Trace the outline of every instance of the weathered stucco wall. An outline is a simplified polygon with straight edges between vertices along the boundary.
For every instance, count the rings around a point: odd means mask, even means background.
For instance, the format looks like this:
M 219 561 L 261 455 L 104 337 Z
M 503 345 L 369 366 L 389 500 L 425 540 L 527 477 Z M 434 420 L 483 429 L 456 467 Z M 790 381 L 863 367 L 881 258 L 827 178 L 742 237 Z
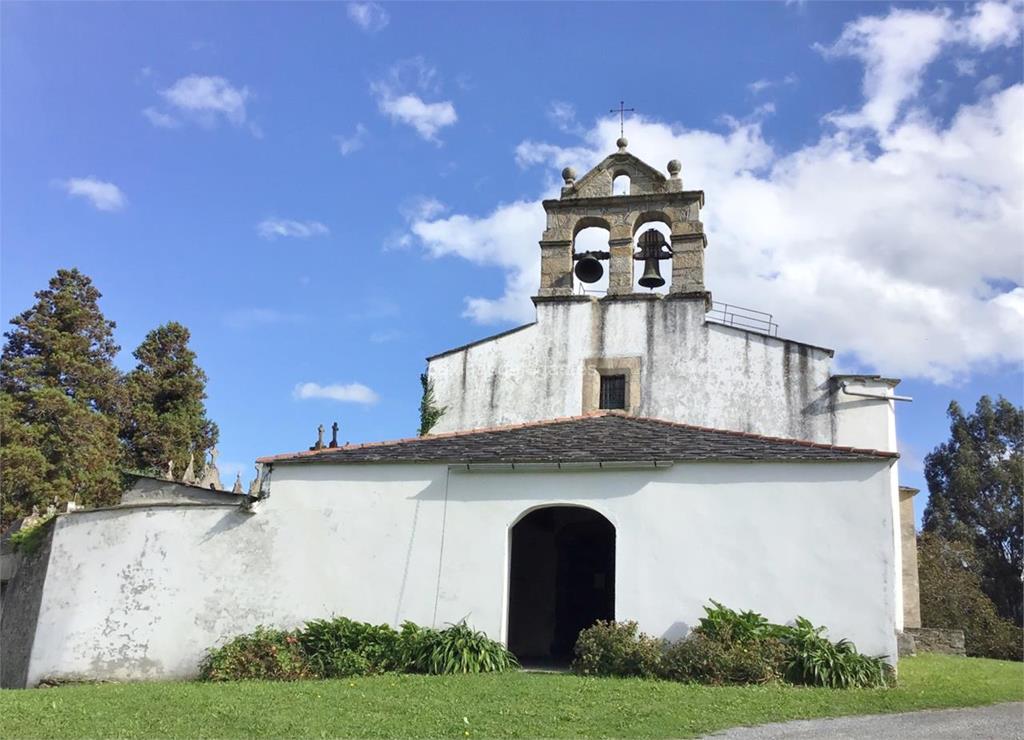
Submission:
M 249 514 L 230 506 L 158 505 L 59 515 L 27 679 L 30 686 L 47 677 L 137 679 L 192 677 L 206 648 L 260 624 L 287 627 L 332 613 L 396 625 L 406 619 L 435 626 L 464 619 L 498 639 L 506 639 L 510 528 L 526 512 L 543 505 L 567 504 L 591 507 L 616 525 L 616 614 L 619 619 L 638 619 L 643 630 L 659 636 L 679 637 L 695 624 L 710 597 L 740 609 L 757 609 L 773 620 L 787 621 L 799 614 L 830 627 L 834 636 L 851 638 L 868 653 L 895 655 L 896 571 L 887 461 L 807 464 L 679 464 L 670 468 L 609 471 L 467 472 L 434 465 L 279 465 L 273 472 L 270 497 Z
M 44 587 L 47 578 L 54 524 L 46 523 L 37 547 L 30 553 L 5 553 L 3 557 L 14 572 L 5 589 L 0 617 L 0 688 L 20 688 L 26 685 Z
M 537 303 L 537 323 L 498 338 L 431 358 L 428 367 L 438 405 L 448 410 L 432 431 L 438 433 L 576 415 L 585 411 L 583 400 L 588 360 L 611 358 L 640 361 L 639 400 L 632 413 L 705 426 L 832 443 L 835 434 L 829 381 L 831 358 L 829 351 L 706 322 L 704 299 L 677 299 L 640 295 L 608 300 L 565 300 Z

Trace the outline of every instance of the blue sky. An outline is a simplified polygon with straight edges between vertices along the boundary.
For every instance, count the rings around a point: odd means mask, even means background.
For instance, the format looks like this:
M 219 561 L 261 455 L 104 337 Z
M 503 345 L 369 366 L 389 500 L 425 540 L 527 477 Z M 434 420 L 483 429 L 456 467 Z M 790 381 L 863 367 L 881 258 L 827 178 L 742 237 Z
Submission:
M 678 157 L 686 187 L 706 190 L 708 285 L 717 299 L 774 312 L 785 336 L 837 348 L 839 368 L 903 377 L 899 391 L 916 399 L 897 410 L 904 482 L 923 487 L 919 459 L 946 436 L 945 406 L 954 398 L 971 407 L 983 392 L 1022 401 L 1024 166 L 1022 158 L 1021 4 L 970 5 L 818 3 L 628 4 L 6 3 L 2 11 L 1 309 L 5 320 L 27 307 L 57 268 L 76 266 L 94 278 L 122 349 L 121 367 L 147 331 L 168 319 L 186 323 L 209 381 L 209 413 L 221 428 L 221 460 L 226 479 L 259 455 L 302 448 L 314 441 L 316 424 L 339 420 L 343 442 L 411 435 L 417 426 L 418 376 L 427 355 L 530 320 L 542 213 L 538 200 L 555 192 L 563 165 L 583 171 L 612 150 L 619 122 L 606 112 L 622 98 L 638 112 L 626 122 L 632 151 L 659 167 Z

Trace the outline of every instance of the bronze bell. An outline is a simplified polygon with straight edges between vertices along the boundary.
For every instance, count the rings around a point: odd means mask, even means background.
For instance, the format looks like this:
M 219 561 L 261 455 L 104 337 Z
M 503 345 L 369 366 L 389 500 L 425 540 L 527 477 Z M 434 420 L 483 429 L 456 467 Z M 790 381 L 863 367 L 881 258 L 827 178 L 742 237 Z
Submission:
M 659 265 L 659 260 L 671 258 L 672 254 L 662 234 L 655 229 L 649 229 L 641 235 L 638 243 L 640 251 L 634 256 L 634 260 L 643 260 L 645 264 L 644 272 L 638 282 L 640 286 L 651 289 L 663 286 L 665 281 L 660 272 Z
M 599 259 L 589 252 L 578 257 L 574 273 L 581 282 L 588 283 L 592 283 L 597 282 L 602 276 L 604 271 Z

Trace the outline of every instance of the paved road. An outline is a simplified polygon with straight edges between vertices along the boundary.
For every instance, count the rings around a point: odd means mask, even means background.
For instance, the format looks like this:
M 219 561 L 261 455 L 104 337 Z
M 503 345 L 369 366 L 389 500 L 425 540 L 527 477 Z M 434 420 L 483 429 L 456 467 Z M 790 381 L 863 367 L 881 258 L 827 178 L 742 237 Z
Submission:
M 767 740 L 781 738 L 826 738 L 830 740 L 853 740 L 887 738 L 903 740 L 979 740 L 983 739 L 1024 740 L 1024 703 L 1007 703 L 978 708 L 925 711 L 886 715 L 854 716 L 834 719 L 804 720 L 728 730 L 708 737 L 730 740 Z

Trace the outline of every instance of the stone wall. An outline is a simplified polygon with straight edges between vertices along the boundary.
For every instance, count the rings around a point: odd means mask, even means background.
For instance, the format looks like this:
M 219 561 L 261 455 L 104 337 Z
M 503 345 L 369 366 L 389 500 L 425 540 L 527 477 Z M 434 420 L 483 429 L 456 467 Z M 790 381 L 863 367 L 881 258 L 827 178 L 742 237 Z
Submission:
M 965 648 L 965 638 L 963 630 L 931 628 L 915 628 L 906 630 L 905 634 L 912 636 L 916 653 L 935 653 L 962 656 L 966 655 Z
M 42 525 L 45 529 L 36 549 L 30 553 L 5 552 L 2 557 L 13 563 L 13 577 L 6 583 L 0 614 L 0 688 L 23 688 L 26 684 L 42 601 L 44 585 L 47 580 L 55 520 Z M 64 578 L 74 578 L 74 561 L 62 564 L 68 569 L 58 577 Z

